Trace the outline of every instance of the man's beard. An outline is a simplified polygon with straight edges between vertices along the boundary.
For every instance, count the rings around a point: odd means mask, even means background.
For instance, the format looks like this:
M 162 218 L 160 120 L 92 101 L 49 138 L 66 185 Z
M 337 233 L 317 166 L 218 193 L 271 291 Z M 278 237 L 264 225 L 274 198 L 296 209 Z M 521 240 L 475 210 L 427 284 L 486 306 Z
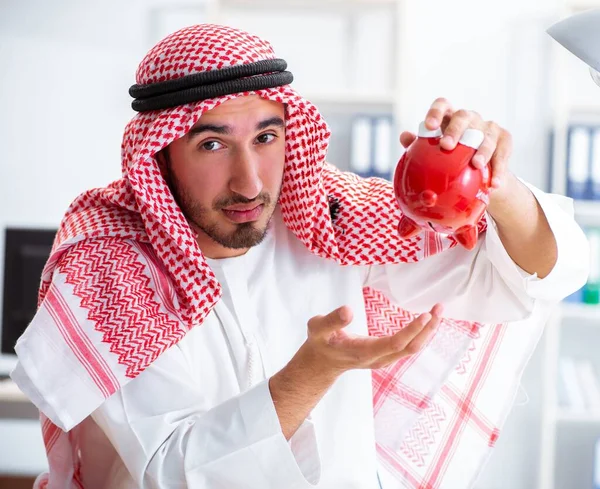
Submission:
M 179 185 L 177 181 L 171 179 L 171 189 L 174 197 L 186 218 L 205 234 L 218 244 L 231 249 L 246 249 L 260 244 L 264 239 L 267 233 L 274 209 L 273 201 L 268 193 L 262 191 L 255 199 L 249 199 L 237 194 L 217 200 L 213 205 L 212 210 L 219 212 L 224 208 L 236 204 L 249 204 L 264 205 L 262 217 L 268 214 L 268 218 L 263 228 L 258 228 L 256 222 L 249 222 L 237 224 L 231 223 L 236 229 L 232 232 L 228 232 L 222 229 L 222 223 L 211 221 L 207 218 L 208 213 L 206 208 L 194 201 L 187 191 Z

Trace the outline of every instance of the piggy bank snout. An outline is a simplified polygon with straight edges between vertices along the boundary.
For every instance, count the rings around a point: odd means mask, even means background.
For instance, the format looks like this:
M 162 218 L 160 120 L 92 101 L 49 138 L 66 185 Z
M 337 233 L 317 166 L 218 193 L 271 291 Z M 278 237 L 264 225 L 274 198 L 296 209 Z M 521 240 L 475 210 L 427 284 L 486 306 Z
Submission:
M 436 193 L 434 191 L 430 190 L 423 190 L 419 195 L 419 200 L 423 206 L 427 207 L 431 207 L 435 206 L 438 197 Z

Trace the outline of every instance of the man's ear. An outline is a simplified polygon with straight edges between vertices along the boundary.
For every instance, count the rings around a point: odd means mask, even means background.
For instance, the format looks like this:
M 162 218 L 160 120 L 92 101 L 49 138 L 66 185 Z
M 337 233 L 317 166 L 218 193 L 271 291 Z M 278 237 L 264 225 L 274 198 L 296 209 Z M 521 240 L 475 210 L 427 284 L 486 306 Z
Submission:
M 159 151 L 155 154 L 155 158 L 160 170 L 161 174 L 170 187 L 170 166 L 169 145 Z
M 167 165 L 169 161 L 169 146 L 167 146 L 159 150 L 155 155 L 157 162 L 161 165 Z

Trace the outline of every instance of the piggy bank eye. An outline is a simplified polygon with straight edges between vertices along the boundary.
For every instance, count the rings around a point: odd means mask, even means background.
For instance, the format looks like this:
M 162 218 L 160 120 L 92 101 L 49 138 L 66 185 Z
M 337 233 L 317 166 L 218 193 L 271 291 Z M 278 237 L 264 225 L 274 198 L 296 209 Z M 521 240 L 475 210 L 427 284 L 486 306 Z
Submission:
M 332 196 L 328 196 L 329 209 L 330 215 L 332 221 L 335 221 L 339 212 L 340 208 L 340 203 L 338 198 Z

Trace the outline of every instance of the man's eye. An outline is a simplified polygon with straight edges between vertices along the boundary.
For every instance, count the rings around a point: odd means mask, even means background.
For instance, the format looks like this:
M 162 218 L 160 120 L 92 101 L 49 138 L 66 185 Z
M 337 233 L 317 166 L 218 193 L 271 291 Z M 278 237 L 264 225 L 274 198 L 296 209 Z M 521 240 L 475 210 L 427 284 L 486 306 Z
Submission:
M 257 141 L 262 144 L 270 143 L 272 141 L 277 137 L 273 134 L 269 133 L 266 134 L 263 134 L 257 137 Z
M 208 151 L 215 151 L 221 148 L 223 146 L 217 141 L 208 141 L 204 143 L 201 146 L 202 149 Z

